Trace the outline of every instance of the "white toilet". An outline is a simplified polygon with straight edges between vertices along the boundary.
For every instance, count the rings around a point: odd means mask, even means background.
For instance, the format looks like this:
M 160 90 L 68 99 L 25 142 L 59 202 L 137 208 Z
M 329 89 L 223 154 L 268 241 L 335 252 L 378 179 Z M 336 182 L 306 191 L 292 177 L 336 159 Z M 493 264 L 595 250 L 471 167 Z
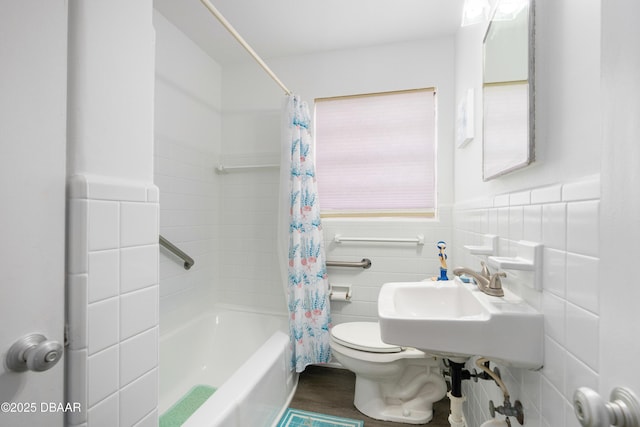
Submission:
M 432 404 L 444 397 L 448 388 L 441 371 L 441 360 L 418 350 L 391 345 L 382 342 L 378 322 L 352 322 L 335 325 L 331 331 L 331 347 L 333 356 L 346 368 L 355 373 L 356 381 L 354 404 L 359 411 L 373 419 L 413 424 L 422 424 L 430 421 L 433 417 Z

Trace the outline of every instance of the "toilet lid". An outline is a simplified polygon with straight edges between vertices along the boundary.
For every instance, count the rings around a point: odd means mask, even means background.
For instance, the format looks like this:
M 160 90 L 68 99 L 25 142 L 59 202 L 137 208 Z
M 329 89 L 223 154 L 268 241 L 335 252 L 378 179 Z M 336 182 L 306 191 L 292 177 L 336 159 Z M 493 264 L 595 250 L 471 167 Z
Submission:
M 331 331 L 331 335 L 335 341 L 344 346 L 352 349 L 376 353 L 396 353 L 402 351 L 402 347 L 384 343 L 381 339 L 380 334 L 380 329 L 378 323 L 374 322 L 348 322 L 340 324 L 334 326 Z

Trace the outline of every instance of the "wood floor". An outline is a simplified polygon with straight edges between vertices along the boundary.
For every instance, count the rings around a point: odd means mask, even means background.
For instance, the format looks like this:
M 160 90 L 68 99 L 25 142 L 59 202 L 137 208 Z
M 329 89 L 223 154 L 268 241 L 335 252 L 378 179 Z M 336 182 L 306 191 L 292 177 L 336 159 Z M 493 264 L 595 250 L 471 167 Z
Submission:
M 409 427 L 409 424 L 381 421 L 370 418 L 359 412 L 353 404 L 353 398 L 355 387 L 355 375 L 347 370 L 327 367 L 309 366 L 300 374 L 298 387 L 290 406 L 292 408 L 355 419 L 364 420 L 365 427 Z M 440 401 L 434 404 L 434 419 L 429 423 L 424 425 L 430 427 L 449 427 L 450 425 L 447 420 L 449 413 L 449 402 L 446 397 Z

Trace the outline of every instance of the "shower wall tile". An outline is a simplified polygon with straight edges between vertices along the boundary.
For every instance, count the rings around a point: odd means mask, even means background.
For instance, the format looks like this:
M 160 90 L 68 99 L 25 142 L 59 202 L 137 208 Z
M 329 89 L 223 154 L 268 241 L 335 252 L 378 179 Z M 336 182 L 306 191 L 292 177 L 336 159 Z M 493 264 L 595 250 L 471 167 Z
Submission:
M 533 306 L 539 308 L 544 316 L 544 367 L 538 371 L 508 368 L 514 383 L 509 385 L 509 390 L 516 390 L 526 409 L 526 425 L 547 426 L 574 425 L 575 418 L 571 412 L 573 392 L 578 385 L 598 388 L 599 362 L 598 358 L 599 308 L 599 224 L 600 188 L 598 178 L 592 176 L 580 181 L 530 189 L 530 201 L 520 192 L 508 198 L 503 195 L 497 196 L 482 205 L 459 205 L 454 211 L 455 222 L 453 233 L 455 239 L 451 257 L 473 268 L 480 260 L 469 255 L 462 247 L 468 244 L 478 244 L 486 232 L 499 235 L 499 254 L 512 254 L 519 237 L 544 244 L 543 271 L 543 290 L 537 295 L 525 292 L 517 286 L 512 287 L 513 292 L 522 292 L 521 296 Z M 473 385 L 467 388 L 470 414 L 484 414 L 489 398 L 485 390 Z M 490 220 L 487 229 L 478 228 L 474 218 L 485 217 Z M 468 417 L 479 421 L 471 427 L 477 427 L 483 417 Z M 513 285 L 506 280 L 502 283 L 508 288 Z
M 221 268 L 219 210 L 219 185 L 214 166 L 217 162 L 217 157 L 210 152 L 200 150 L 191 145 L 167 139 L 160 135 L 156 139 L 155 159 L 159 167 L 155 170 L 154 181 L 161 191 L 160 216 L 160 233 L 194 259 L 196 265 L 185 271 L 182 260 L 162 247 L 158 255 L 159 269 L 159 293 L 163 308 L 161 313 L 164 331 L 171 330 L 173 326 L 187 320 L 186 314 L 195 315 L 206 307 L 221 301 L 216 289 Z
M 68 195 L 69 217 L 68 270 L 66 295 L 69 348 L 67 355 L 67 367 L 69 378 L 67 394 L 70 400 L 81 403 L 83 412 L 68 415 L 69 425 L 132 425 L 150 414 L 157 420 L 157 394 L 154 390 L 149 396 L 145 412 L 130 424 L 118 424 L 121 414 L 121 395 L 126 384 L 131 384 L 157 370 L 158 312 L 158 190 L 155 186 L 131 182 L 110 182 L 107 178 L 75 176 L 70 178 Z M 132 349 L 137 349 L 139 357 L 131 364 Z

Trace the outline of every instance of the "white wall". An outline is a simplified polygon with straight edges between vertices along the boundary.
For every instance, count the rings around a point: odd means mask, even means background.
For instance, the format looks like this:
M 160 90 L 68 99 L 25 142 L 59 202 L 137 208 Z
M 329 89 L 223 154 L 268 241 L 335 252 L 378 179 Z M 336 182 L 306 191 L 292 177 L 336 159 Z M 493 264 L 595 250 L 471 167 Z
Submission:
M 455 186 L 456 202 L 464 201 L 556 183 L 577 180 L 585 176 L 596 174 L 600 171 L 601 122 L 600 111 L 597 107 L 601 102 L 600 77 L 600 1 L 587 2 L 571 1 L 554 2 L 545 0 L 536 2 L 535 9 L 536 20 L 535 73 L 536 111 L 535 162 L 524 170 L 510 174 L 502 178 L 486 182 L 482 181 L 482 52 L 482 42 L 487 23 L 460 28 L 456 40 L 456 102 L 462 99 L 468 89 L 475 89 L 475 139 L 463 149 L 455 151 Z
M 154 31 L 151 24 L 152 0 L 135 2 L 120 0 L 110 2 L 74 0 L 69 2 L 68 125 L 67 298 L 66 302 L 69 330 L 65 396 L 68 401 L 81 403 L 82 412 L 67 414 L 68 425 L 157 426 L 158 352 L 158 189 L 153 184 L 153 103 Z
M 481 95 L 476 98 L 476 138 L 471 144 L 455 153 L 455 180 L 456 196 L 454 241 L 458 258 L 473 267 L 479 266 L 479 260 L 465 253 L 461 245 L 479 242 L 482 234 L 491 233 L 500 236 L 500 254 L 514 255 L 515 242 L 522 239 L 544 243 L 543 290 L 539 295 L 508 278 L 503 283 L 520 293 L 545 315 L 545 366 L 537 372 L 510 368 L 501 370 L 513 399 L 520 399 L 525 407 L 525 426 L 578 426 L 572 407 L 572 394 L 578 386 L 592 387 L 607 399 L 612 387 L 626 385 L 638 392 L 640 380 L 623 369 L 616 348 L 625 348 L 624 354 L 637 355 L 639 345 L 618 332 L 638 320 L 633 308 L 622 302 L 636 300 L 625 281 L 618 254 L 630 254 L 634 252 L 625 242 L 637 235 L 637 197 L 629 198 L 624 188 L 638 177 L 622 171 L 637 167 L 633 128 L 625 128 L 637 111 L 637 80 L 638 66 L 637 39 L 629 35 L 634 23 L 623 18 L 630 15 L 630 2 L 621 1 L 613 5 L 597 2 L 555 1 L 536 1 L 536 162 L 525 169 L 488 182 L 482 182 L 481 153 Z M 477 25 L 459 30 L 456 42 L 456 92 L 460 98 L 469 87 L 481 93 L 481 43 L 485 25 Z M 495 385 L 486 382 L 480 385 L 466 383 L 464 390 L 468 396 L 467 415 L 471 427 L 475 427 L 488 418 L 488 399 L 500 405 L 503 398 Z M 608 282 L 619 284 L 612 289 Z
M 154 148 L 154 181 L 161 193 L 160 214 L 160 233 L 194 259 L 195 265 L 189 270 L 184 270 L 181 260 L 162 248 L 160 252 L 160 328 L 163 333 L 211 305 L 216 299 L 212 292 L 219 273 L 218 257 L 219 185 L 214 169 L 220 151 L 221 121 L 221 67 L 201 50 L 161 14 L 155 11 L 153 21 L 156 32 L 156 50 Z
M 314 98 L 430 87 L 437 87 L 438 105 L 438 201 L 441 209 L 437 220 L 347 220 L 325 219 L 323 223 L 328 260 L 358 261 L 364 257 L 372 259 L 373 266 L 370 270 L 329 269 L 329 281 L 337 284 L 350 283 L 354 285 L 352 303 L 336 302 L 332 305 L 333 324 L 349 320 L 375 320 L 377 316 L 376 300 L 379 288 L 385 281 L 402 280 L 418 280 L 438 274 L 436 241 L 441 240 L 449 241 L 451 236 L 450 208 L 453 198 L 452 172 L 454 63 L 454 39 L 443 39 L 402 43 L 268 60 L 268 64 L 285 84 L 312 106 Z M 228 302 L 247 302 L 282 310 L 284 301 L 276 258 L 274 228 L 276 223 L 278 170 L 264 170 L 259 172 L 238 172 L 222 177 L 224 198 L 222 230 L 234 227 L 235 232 L 222 236 L 222 245 L 232 251 L 227 259 L 223 255 L 223 280 Z M 230 163 L 265 163 L 278 161 L 280 138 L 280 111 L 283 99 L 283 92 L 254 62 L 226 66 L 223 71 L 223 127 L 222 158 Z M 330 242 L 336 232 L 346 235 L 384 237 L 414 237 L 418 234 L 425 234 L 426 245 L 344 244 L 342 248 Z M 257 260 L 246 259 L 246 248 L 250 245 L 260 253 Z M 243 242 L 236 241 L 239 232 Z M 248 281 L 253 285 L 242 285 Z

